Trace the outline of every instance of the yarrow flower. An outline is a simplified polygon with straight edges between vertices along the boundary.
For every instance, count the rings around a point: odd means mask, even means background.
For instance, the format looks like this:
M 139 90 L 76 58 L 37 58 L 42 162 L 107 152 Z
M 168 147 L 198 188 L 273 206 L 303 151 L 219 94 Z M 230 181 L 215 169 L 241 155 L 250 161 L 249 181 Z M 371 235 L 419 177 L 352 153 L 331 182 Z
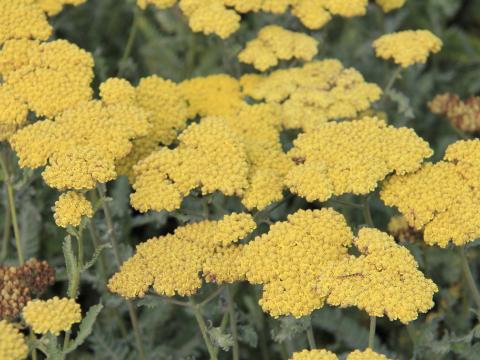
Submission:
M 235 243 L 246 236 L 257 226 L 249 214 L 231 214 L 218 221 L 204 221 L 177 228 L 174 234 L 152 239 L 137 246 L 136 254 L 122 265 L 121 270 L 110 279 L 108 286 L 111 291 L 126 298 L 143 297 L 151 285 L 158 294 L 170 296 L 178 295 L 185 296 L 194 294 L 202 285 L 201 273 L 206 273 L 203 266 L 211 259 L 235 246 Z M 226 270 L 226 274 L 218 274 L 226 280 L 230 275 L 229 265 L 225 264 L 221 268 Z M 214 281 L 209 272 L 209 280 Z
M 50 16 L 58 15 L 65 5 L 70 5 L 77 6 L 86 2 L 86 0 L 35 0 L 35 1 L 41 8 L 44 11 Z
M 324 299 L 315 292 L 316 278 L 330 261 L 335 262 L 347 255 L 348 248 L 351 244 L 353 236 L 343 216 L 331 209 L 323 209 L 312 211 L 300 210 L 289 216 L 287 221 L 274 223 L 270 228 L 269 232 L 256 238 L 245 246 L 241 260 L 241 266 L 246 272 L 246 277 L 249 282 L 255 284 L 263 284 L 263 292 L 260 304 L 263 310 L 274 317 L 285 315 L 292 315 L 296 317 L 307 315 L 324 305 Z
M 6 86 L 0 85 L 0 141 L 8 140 L 8 138 L 12 135 L 20 128 L 27 123 L 28 108 L 26 104 L 19 100 Z
M 180 0 L 178 4 L 189 21 L 190 28 L 196 32 L 202 32 L 208 35 L 214 33 L 224 39 L 228 37 L 239 29 L 241 19 L 240 14 L 263 11 L 281 15 L 291 9 L 291 13 L 296 17 L 309 29 L 319 29 L 331 20 L 332 16 L 336 15 L 348 18 L 365 15 L 369 0 L 351 0 L 347 2 L 340 0 L 223 0 Z M 150 4 L 154 5 L 161 9 L 165 9 L 176 4 L 176 0 L 137 0 L 138 7 L 144 9 Z M 403 6 L 405 0 L 376 0 L 382 9 L 386 12 Z
M 407 323 L 416 319 L 419 313 L 427 312 L 434 304 L 432 298 L 438 287 L 418 270 L 418 266 L 414 258 L 406 248 L 396 244 L 392 237 L 376 229 L 368 228 L 362 228 L 353 243 L 362 255 L 358 256 L 349 255 L 336 262 L 330 262 L 317 277 L 318 283 L 316 290 L 319 296 L 326 299 L 329 305 L 344 307 L 355 306 L 364 310 L 371 316 L 381 317 L 385 315 L 391 320 L 399 320 L 403 323 Z
M 441 95 L 437 95 L 428 105 L 431 111 L 436 114 L 445 115 L 451 124 L 456 128 L 462 131 L 472 133 L 480 131 L 480 97 L 474 96 L 462 101 L 458 95 L 447 93 Z
M 313 38 L 303 33 L 299 33 L 287 30 L 279 26 L 273 25 L 264 27 L 260 30 L 256 38 L 247 43 L 246 48 L 238 54 L 238 59 L 242 62 L 253 65 L 257 70 L 264 71 L 271 67 L 278 65 L 278 60 L 283 60 L 300 59 L 306 61 L 310 61 L 316 55 L 318 51 L 317 47 L 319 43 Z
M 41 334 L 51 333 L 57 336 L 63 331 L 67 331 L 71 329 L 72 325 L 81 321 L 81 312 L 80 305 L 72 299 L 54 297 L 46 301 L 40 300 L 33 300 L 28 303 L 23 310 L 23 316 L 26 322 L 36 334 Z
M 291 360 L 338 360 L 338 357 L 333 353 L 329 351 L 321 349 L 317 349 L 313 350 L 302 350 L 304 351 L 294 353 Z M 368 348 L 363 351 L 357 350 L 350 353 L 346 358 L 346 360 L 389 360 L 386 356 L 375 352 L 369 348 Z
M 219 190 L 226 195 L 241 195 L 247 187 L 248 164 L 245 150 L 241 142 L 235 136 L 226 125 L 214 118 L 206 118 L 199 124 L 191 124 L 179 137 L 179 146 L 172 150 L 165 148 L 155 152 L 135 166 L 136 177 L 133 187 L 135 191 L 131 196 L 131 203 L 133 207 L 142 212 L 150 210 L 164 210 L 171 211 L 180 207 L 182 201 L 192 190 L 199 188 L 203 194 L 209 194 Z
M 376 84 L 366 83 L 359 72 L 351 68 L 345 69 L 338 60 L 324 60 L 307 63 L 303 67 L 278 70 L 267 76 L 247 74 L 240 79 L 244 95 L 259 101 L 280 104 L 282 109 L 282 125 L 286 128 L 301 128 L 305 131 L 313 130 L 328 121 L 344 118 L 353 118 L 360 112 L 368 109 L 372 103 L 380 98 L 381 90 Z
M 457 245 L 463 245 L 480 237 L 480 209 L 479 205 L 480 173 L 480 139 L 466 141 L 458 141 L 448 147 L 443 161 L 434 164 L 428 163 L 416 172 L 405 176 L 392 176 L 384 185 L 381 192 L 381 197 L 386 205 L 397 207 L 407 220 L 410 226 L 424 233 L 424 239 L 427 244 L 445 247 L 451 242 Z
M 84 195 L 76 192 L 69 192 L 62 194 L 55 204 L 55 210 L 54 217 L 57 225 L 64 228 L 71 226 L 75 227 L 79 225 L 83 216 L 90 218 L 93 216 L 93 209 L 91 203 L 86 199 Z
M 287 175 L 285 182 L 291 191 L 304 197 L 309 201 L 317 200 L 325 201 L 334 195 L 338 196 L 346 193 L 361 194 L 368 194 L 376 188 L 378 182 L 383 180 L 390 173 L 394 173 L 401 175 L 415 171 L 419 169 L 424 159 L 432 155 L 432 151 L 426 142 L 417 136 L 413 130 L 406 128 L 395 128 L 378 119 L 367 117 L 359 120 L 337 123 L 328 123 L 314 131 L 300 135 L 294 142 L 294 147 L 287 153 L 295 165 Z
M 428 30 L 408 30 L 406 31 L 383 35 L 373 42 L 373 46 L 376 52 L 376 56 L 386 60 L 393 59 L 395 63 L 405 68 L 418 63 L 424 64 L 426 61 L 430 53 L 436 53 L 440 51 L 443 45 L 440 39 Z
M 67 110 L 53 120 L 40 121 L 26 127 L 17 132 L 9 141 L 19 157 L 19 163 L 21 167 L 37 168 L 46 165 L 42 175 L 47 184 L 60 190 L 69 189 L 81 190 L 94 188 L 98 182 L 106 182 L 117 177 L 115 166 L 116 162 L 128 155 L 132 147 L 131 139 L 147 135 L 149 128 L 148 113 L 127 101 L 111 104 L 98 100 L 92 100 Z
M 51 285 L 55 282 L 55 271 L 50 267 L 46 261 L 39 261 L 35 259 L 31 259 L 21 266 L 17 267 L 12 266 L 8 267 L 0 266 L 0 319 L 12 319 L 18 316 L 28 301 L 30 301 L 32 296 L 39 296 Z
M 0 320 L 0 359 L 5 360 L 22 360 L 27 358 L 28 352 L 28 347 L 24 337 L 15 327 L 4 320 Z

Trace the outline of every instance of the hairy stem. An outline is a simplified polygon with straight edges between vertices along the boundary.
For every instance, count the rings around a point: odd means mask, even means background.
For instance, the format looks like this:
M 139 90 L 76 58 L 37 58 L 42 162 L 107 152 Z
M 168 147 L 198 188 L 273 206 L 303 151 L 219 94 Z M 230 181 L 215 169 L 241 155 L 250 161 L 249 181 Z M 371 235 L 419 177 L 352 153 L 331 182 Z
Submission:
M 383 91 L 383 94 L 381 99 L 380 101 L 382 105 L 385 101 L 388 95 L 388 94 L 393 87 L 402 70 L 402 66 L 398 66 L 393 72 L 390 78 L 389 78 Z
M 218 358 L 213 345 L 209 337 L 206 323 L 201 312 L 201 307 L 194 302 L 192 298 L 190 298 L 189 302 L 190 300 L 191 308 L 193 309 L 196 320 L 206 346 L 211 360 L 217 360 Z
M 2 249 L 0 255 L 0 263 L 1 263 L 7 258 L 8 254 L 8 246 L 11 234 L 11 217 L 9 209 L 7 204 L 5 215 L 4 224 L 4 228 L 2 244 Z
M 311 317 L 308 318 L 309 323 L 307 328 L 306 331 L 308 342 L 310 349 L 313 350 L 317 348 L 317 347 L 314 335 L 313 328 L 312 324 Z
M 122 68 L 122 64 L 127 60 L 131 53 L 138 29 L 139 13 L 136 9 L 134 11 L 132 24 L 130 30 L 126 45 L 123 53 L 119 63 L 120 64 L 119 75 L 121 75 Z
M 369 198 L 370 197 L 366 196 L 363 201 L 363 214 L 366 224 L 371 227 L 375 227 L 371 213 L 369 203 Z
M 228 304 L 228 309 L 230 320 L 230 331 L 233 339 L 232 354 L 233 354 L 232 359 L 235 360 L 240 360 L 239 350 L 238 335 L 236 319 L 234 305 L 234 295 L 233 290 L 231 285 L 227 286 Z
M 7 202 L 10 213 L 11 221 L 13 226 L 15 241 L 19 264 L 23 265 L 25 261 L 23 251 L 21 244 L 21 239 L 19 227 L 17 217 L 15 202 L 14 190 L 12 182 L 11 175 L 8 168 L 7 157 L 2 153 L 0 156 L 0 165 L 4 174 L 5 179 L 4 179 L 7 190 Z
M 368 341 L 368 347 L 373 350 L 374 348 L 374 344 L 376 328 L 376 317 L 371 315 L 370 320 L 369 338 Z
M 480 293 L 477 286 L 469 265 L 468 259 L 465 251 L 464 247 L 460 247 L 460 252 L 464 274 L 470 291 L 477 307 L 477 311 L 480 311 Z

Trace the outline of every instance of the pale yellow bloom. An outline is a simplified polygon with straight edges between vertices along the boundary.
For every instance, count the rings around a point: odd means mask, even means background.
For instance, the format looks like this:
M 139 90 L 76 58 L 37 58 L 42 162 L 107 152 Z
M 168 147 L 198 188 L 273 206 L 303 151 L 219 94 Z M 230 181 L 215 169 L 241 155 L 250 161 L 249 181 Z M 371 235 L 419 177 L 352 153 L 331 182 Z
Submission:
M 375 0 L 376 3 L 381 7 L 384 12 L 389 12 L 396 9 L 403 7 L 406 2 L 406 0 Z
M 24 336 L 11 324 L 4 320 L 0 320 L 0 359 L 5 360 L 22 360 L 27 358 L 28 352 L 28 347 L 26 344 Z
M 75 227 L 79 225 L 83 216 L 90 218 L 93 216 L 93 209 L 91 203 L 86 199 L 84 195 L 74 192 L 68 192 L 61 195 L 60 198 L 56 201 L 54 209 L 55 213 L 54 214 L 55 221 L 58 226 L 66 228 L 66 227 L 71 226 Z

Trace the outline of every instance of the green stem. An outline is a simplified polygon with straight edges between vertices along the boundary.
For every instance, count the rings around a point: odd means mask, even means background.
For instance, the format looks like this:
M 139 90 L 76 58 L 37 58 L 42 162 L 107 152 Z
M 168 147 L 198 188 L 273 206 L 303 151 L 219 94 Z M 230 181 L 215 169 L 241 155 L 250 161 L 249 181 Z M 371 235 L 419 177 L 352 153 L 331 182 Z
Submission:
M 83 235 L 81 231 L 79 231 L 77 239 L 78 252 L 77 257 L 78 255 L 78 268 L 79 276 L 84 264 L 84 248 Z
M 199 305 L 195 304 L 195 303 L 191 297 L 190 300 L 191 308 L 193 309 L 196 320 L 206 346 L 211 360 L 217 360 L 218 358 L 215 349 L 210 340 L 209 337 L 206 323 L 201 312 L 201 309 Z
M 361 209 L 363 209 L 363 205 L 341 200 L 337 199 L 334 200 L 332 199 L 328 201 L 332 202 L 330 203 L 346 206 Z
M 211 294 L 207 296 L 204 300 L 199 303 L 199 306 L 203 307 L 205 305 L 217 297 L 222 292 L 224 288 L 221 286 Z
M 138 29 L 139 13 L 135 8 L 134 12 L 133 19 L 129 34 L 125 48 L 119 63 L 121 65 L 120 66 L 127 60 L 131 53 Z M 119 77 L 121 74 L 121 69 L 119 69 Z
M 394 71 L 388 81 L 383 91 L 383 93 L 382 97 L 380 101 L 382 104 L 384 103 L 388 95 L 387 95 L 393 87 L 403 68 L 400 66 L 398 66 Z
M 2 153 L 0 156 L 0 165 L 5 177 L 4 181 L 7 188 L 7 193 L 8 205 L 10 212 L 11 220 L 13 227 L 16 246 L 19 264 L 22 265 L 24 264 L 24 256 L 21 244 L 21 239 L 19 227 L 17 218 L 17 214 L 15 205 L 13 185 L 11 181 L 11 175 L 8 170 L 7 159 Z
M 231 285 L 227 286 L 228 304 L 228 309 L 230 320 L 230 331 L 233 339 L 232 354 L 233 354 L 232 359 L 235 360 L 240 360 L 239 350 L 238 335 L 236 319 L 234 305 L 234 296 L 233 291 Z
M 371 227 L 375 227 L 371 213 L 369 203 L 369 198 L 370 197 L 366 196 L 363 201 L 363 214 L 366 224 Z
M 0 256 L 0 263 L 1 263 L 7 258 L 8 254 L 8 246 L 11 234 L 11 217 L 10 212 L 7 205 L 5 214 L 4 227 L 3 239 L 2 244 L 2 250 Z
M 368 340 L 368 347 L 373 350 L 374 348 L 374 344 L 376 328 L 376 317 L 372 316 L 371 315 L 370 319 L 369 339 Z
M 471 271 L 468 260 L 464 247 L 460 247 L 460 253 L 462 261 L 462 265 L 465 277 L 471 293 L 477 307 L 477 311 L 480 311 L 480 293 L 477 286 L 475 282 L 475 280 Z
M 120 250 L 113 223 L 113 218 L 108 205 L 106 197 L 106 188 L 105 184 L 98 184 L 98 191 L 101 201 L 107 227 L 108 234 L 112 246 L 115 259 L 119 268 L 122 262 L 121 259 Z M 127 300 L 128 309 L 130 318 L 134 332 L 135 337 L 139 354 L 139 359 L 145 359 L 145 355 L 143 347 L 143 343 L 137 314 L 135 309 L 131 301 Z
M 317 348 L 317 347 L 314 335 L 312 323 L 310 315 L 308 320 L 309 322 L 306 332 L 308 341 L 310 349 L 313 350 Z

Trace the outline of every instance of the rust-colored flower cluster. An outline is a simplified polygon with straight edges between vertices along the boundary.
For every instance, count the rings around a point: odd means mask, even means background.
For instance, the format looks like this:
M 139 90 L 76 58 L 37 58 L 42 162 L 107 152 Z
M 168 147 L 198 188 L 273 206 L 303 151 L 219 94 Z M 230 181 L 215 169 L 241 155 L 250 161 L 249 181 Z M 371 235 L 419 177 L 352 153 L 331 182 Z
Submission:
M 428 104 L 430 109 L 433 113 L 446 116 L 450 123 L 456 128 L 462 131 L 472 133 L 480 131 L 480 97 L 476 96 L 471 97 L 463 101 L 458 95 L 449 93 L 438 95 Z
M 36 259 L 31 259 L 23 265 L 19 267 L 8 267 L 0 266 L 0 320 L 5 319 L 11 319 L 16 317 L 27 303 L 34 296 L 36 297 L 42 294 L 50 286 L 55 282 L 55 273 L 53 268 L 45 261 L 40 261 Z

